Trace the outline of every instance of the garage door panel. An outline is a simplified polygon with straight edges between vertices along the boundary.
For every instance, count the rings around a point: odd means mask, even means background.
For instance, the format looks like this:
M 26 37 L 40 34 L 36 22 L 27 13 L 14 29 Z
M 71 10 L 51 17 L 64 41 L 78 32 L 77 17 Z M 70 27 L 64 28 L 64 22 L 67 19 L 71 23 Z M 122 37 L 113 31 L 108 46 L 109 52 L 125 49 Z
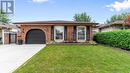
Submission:
M 34 29 L 32 30 L 31 30 L 27 33 L 26 38 L 26 43 L 29 44 L 45 44 L 45 38 L 46 40 L 45 35 L 45 34 L 42 30 Z

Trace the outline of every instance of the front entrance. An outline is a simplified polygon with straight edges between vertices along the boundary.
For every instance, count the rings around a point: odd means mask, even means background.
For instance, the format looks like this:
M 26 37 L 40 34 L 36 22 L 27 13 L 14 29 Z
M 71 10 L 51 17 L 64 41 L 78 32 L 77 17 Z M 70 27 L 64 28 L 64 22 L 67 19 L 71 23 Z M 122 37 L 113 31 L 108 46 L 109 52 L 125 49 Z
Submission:
M 37 29 L 33 29 L 29 31 L 28 31 L 26 35 L 26 44 L 45 44 L 46 43 L 46 39 L 45 34 L 42 30 Z

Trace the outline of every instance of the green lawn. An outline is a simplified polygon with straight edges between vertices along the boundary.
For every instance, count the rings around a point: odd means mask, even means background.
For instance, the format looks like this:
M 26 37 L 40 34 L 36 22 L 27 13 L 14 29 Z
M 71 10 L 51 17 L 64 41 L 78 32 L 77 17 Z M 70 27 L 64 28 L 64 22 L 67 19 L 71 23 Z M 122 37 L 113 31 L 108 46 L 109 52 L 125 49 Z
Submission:
M 34 56 L 28 61 L 13 73 L 130 73 L 130 56 L 129 54 L 125 52 L 114 48 L 106 47 L 99 45 L 94 46 L 92 45 L 57 45 L 49 45 L 44 49 L 42 50 Z

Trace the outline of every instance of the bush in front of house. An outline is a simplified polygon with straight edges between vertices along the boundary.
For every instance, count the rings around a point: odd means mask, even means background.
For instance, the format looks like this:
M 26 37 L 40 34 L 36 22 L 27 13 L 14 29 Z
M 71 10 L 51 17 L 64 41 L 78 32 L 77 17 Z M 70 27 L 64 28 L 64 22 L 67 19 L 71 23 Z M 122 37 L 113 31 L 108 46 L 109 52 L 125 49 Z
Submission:
M 116 47 L 124 49 L 130 49 L 130 30 L 119 30 L 121 31 L 116 31 L 108 32 L 98 33 L 94 35 L 93 40 L 100 44 L 103 44 L 108 45 L 114 47 Z

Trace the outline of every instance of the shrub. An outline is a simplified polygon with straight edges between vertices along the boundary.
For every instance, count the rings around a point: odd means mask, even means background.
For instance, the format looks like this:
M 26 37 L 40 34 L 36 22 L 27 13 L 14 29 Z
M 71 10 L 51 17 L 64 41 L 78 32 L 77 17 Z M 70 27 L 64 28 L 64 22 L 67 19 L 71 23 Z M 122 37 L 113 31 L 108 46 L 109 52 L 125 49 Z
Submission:
M 121 31 L 116 31 L 108 32 L 98 33 L 94 35 L 93 40 L 97 42 L 98 43 L 107 45 L 120 48 L 125 49 L 130 49 L 130 30 L 119 30 Z

